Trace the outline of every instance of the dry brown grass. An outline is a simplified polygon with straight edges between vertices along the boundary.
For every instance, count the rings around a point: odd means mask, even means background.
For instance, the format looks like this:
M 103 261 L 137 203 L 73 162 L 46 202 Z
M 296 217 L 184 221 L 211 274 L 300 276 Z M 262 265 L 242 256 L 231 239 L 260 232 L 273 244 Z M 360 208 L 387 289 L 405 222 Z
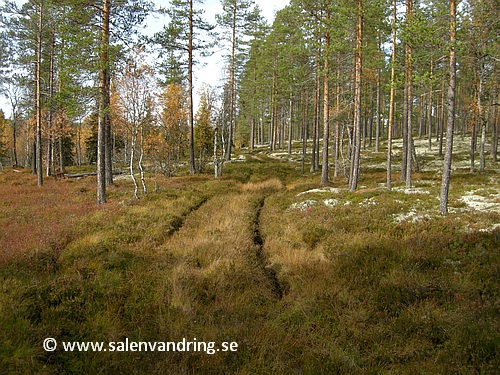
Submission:
M 239 189 L 243 192 L 269 191 L 278 191 L 284 189 L 284 185 L 282 181 L 276 178 L 271 179 L 259 182 L 249 182 L 241 185 Z
M 59 254 L 72 239 L 71 226 L 77 223 L 79 219 L 97 210 L 94 197 L 92 179 L 83 180 L 76 183 L 71 180 L 56 180 L 52 178 L 45 178 L 43 187 L 37 187 L 36 182 L 36 177 L 26 170 L 15 171 L 6 168 L 0 176 L 0 204 L 1 208 L 0 219 L 0 228 L 2 228 L 0 238 L 0 263 L 20 254 L 27 254 L 52 249 Z

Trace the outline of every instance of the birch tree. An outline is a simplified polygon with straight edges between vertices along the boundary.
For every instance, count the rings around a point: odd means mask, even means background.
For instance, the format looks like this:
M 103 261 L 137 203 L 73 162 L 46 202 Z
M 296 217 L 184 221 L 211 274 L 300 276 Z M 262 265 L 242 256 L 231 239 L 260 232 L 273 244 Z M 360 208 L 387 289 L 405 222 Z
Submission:
M 144 63 L 144 55 L 139 48 L 132 55 L 126 65 L 123 73 L 116 79 L 115 86 L 115 93 L 116 97 L 114 101 L 116 112 L 114 114 L 119 122 L 121 122 L 128 131 L 130 141 L 129 164 L 129 170 L 131 178 L 134 183 L 134 194 L 135 198 L 139 198 L 138 193 L 138 185 L 134 173 L 134 166 L 137 162 L 137 167 L 139 168 L 143 194 L 147 195 L 147 189 L 144 176 L 144 168 L 142 163 L 144 155 L 144 141 L 147 127 L 151 125 L 152 117 L 155 82 L 153 69 Z M 136 162 L 136 152 L 138 154 Z

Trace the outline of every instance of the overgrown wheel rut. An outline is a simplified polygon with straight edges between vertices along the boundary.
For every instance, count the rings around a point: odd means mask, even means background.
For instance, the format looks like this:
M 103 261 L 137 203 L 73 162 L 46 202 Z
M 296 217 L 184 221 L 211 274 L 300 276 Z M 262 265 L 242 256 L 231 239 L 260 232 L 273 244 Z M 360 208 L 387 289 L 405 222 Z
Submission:
M 243 187 L 241 191 L 231 191 L 202 200 L 179 218 L 179 224 L 162 246 L 163 250 L 177 259 L 173 267 L 174 283 L 172 299 L 175 306 L 193 306 L 193 295 L 199 296 L 203 303 L 219 301 L 223 304 L 237 304 L 240 296 L 245 294 L 254 299 L 268 299 L 272 301 L 278 301 L 282 299 L 286 291 L 279 281 L 275 270 L 271 267 L 264 251 L 264 237 L 261 232 L 261 214 L 266 198 L 271 194 L 263 187 L 251 185 L 247 188 Z
M 260 224 L 260 219 L 262 208 L 264 207 L 266 196 L 264 196 L 259 199 L 256 209 L 253 224 L 253 242 L 257 247 L 257 251 L 256 253 L 257 259 L 261 268 L 271 284 L 273 293 L 277 297 L 278 301 L 282 299 L 285 291 L 284 287 L 280 283 L 277 277 L 275 270 L 267 265 L 267 261 L 264 252 L 264 240 L 261 233 Z
M 209 200 L 209 196 L 204 196 L 197 202 L 192 206 L 187 209 L 179 216 L 177 216 L 172 220 L 171 227 L 167 232 L 167 239 L 169 238 L 177 232 L 183 227 L 185 223 L 187 218 L 199 209 Z

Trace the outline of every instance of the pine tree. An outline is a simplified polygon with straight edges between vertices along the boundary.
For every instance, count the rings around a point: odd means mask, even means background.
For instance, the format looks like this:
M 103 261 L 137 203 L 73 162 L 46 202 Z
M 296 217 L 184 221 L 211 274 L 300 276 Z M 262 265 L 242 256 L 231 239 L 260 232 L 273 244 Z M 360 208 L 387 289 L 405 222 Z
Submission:
M 456 40 L 456 0 L 450 0 L 450 33 L 449 72 L 449 81 L 447 97 L 447 113 L 448 119 L 447 123 L 446 148 L 443 166 L 443 172 L 440 199 L 440 210 L 442 214 L 446 214 L 448 210 L 448 198 L 452 160 L 453 148 L 453 141 L 455 117 L 455 100 L 456 78 L 456 48 L 455 44 Z
M 222 14 L 217 15 L 218 24 L 222 27 L 224 36 L 226 30 L 229 38 L 224 38 L 229 45 L 228 66 L 229 73 L 228 82 L 230 92 L 229 115 L 229 137 L 226 154 L 227 160 L 230 160 L 236 127 L 237 86 L 238 74 L 243 62 L 242 56 L 249 39 L 262 22 L 262 18 L 260 14 L 260 10 L 255 4 L 253 0 L 221 0 L 223 10 Z
M 197 169 L 199 173 L 203 173 L 205 168 L 206 163 L 210 155 L 213 154 L 214 144 L 214 106 L 215 96 L 213 90 L 209 87 L 205 85 L 200 92 L 200 103 L 195 118 L 196 125 L 195 130 L 197 165 Z
M 363 4 L 362 0 L 358 0 L 357 24 L 356 31 L 356 42 L 355 65 L 354 114 L 354 122 L 353 126 L 354 130 L 354 134 L 353 147 L 351 159 L 351 170 L 349 184 L 349 189 L 351 192 L 356 190 L 359 176 L 360 155 L 361 141 L 361 101 L 362 95 L 361 91 L 362 85 L 362 54 L 363 32 Z
M 190 139 L 189 137 L 190 173 L 192 174 L 196 173 L 195 164 L 194 131 L 194 113 L 193 92 L 194 88 L 193 75 L 193 68 L 195 64 L 195 52 L 199 52 L 203 54 L 207 54 L 214 43 L 209 36 L 205 38 L 199 35 L 202 33 L 210 33 L 214 27 L 202 19 L 203 10 L 194 8 L 195 0 L 172 0 L 169 8 L 163 11 L 170 16 L 170 23 L 163 28 L 165 29 L 155 35 L 154 40 L 157 43 L 169 54 L 176 53 L 182 61 L 182 65 L 187 69 L 188 118 Z

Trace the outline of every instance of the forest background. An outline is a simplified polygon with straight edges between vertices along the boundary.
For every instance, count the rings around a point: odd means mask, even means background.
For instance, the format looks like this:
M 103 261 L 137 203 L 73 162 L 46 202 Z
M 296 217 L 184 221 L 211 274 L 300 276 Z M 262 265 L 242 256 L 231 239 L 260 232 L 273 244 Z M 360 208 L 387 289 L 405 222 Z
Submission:
M 202 3 L 174 1 L 157 11 L 151 1 L 104 2 L 74 1 L 62 2 L 30 1 L 21 6 L 6 0 L 2 14 L 2 88 L 10 102 L 11 118 L 2 121 L 2 153 L 11 165 L 31 166 L 41 186 L 44 174 L 65 173 L 66 164 L 97 164 L 97 203 L 106 202 L 105 186 L 113 184 L 113 164 L 128 165 L 133 181 L 135 165 L 143 179 L 144 163 L 168 175 L 174 175 L 184 156 L 188 154 L 190 174 L 202 171 L 210 158 L 219 177 L 225 161 L 230 161 L 234 147 L 268 144 L 272 151 L 296 140 L 303 142 L 303 158 L 310 152 L 312 172 L 322 167 L 321 184 L 328 184 L 330 167 L 334 176 L 345 175 L 353 192 L 358 184 L 361 148 L 372 147 L 379 151 L 381 138 L 387 139 L 387 186 L 392 187 L 392 138 L 403 138 L 400 179 L 412 187 L 412 171 L 420 169 L 413 142 L 414 134 L 428 139 L 431 151 L 433 135 L 438 142 L 439 156 L 444 155 L 441 209 L 445 213 L 453 148 L 453 134 L 470 134 L 471 171 L 475 170 L 475 153 L 479 153 L 479 171 L 485 171 L 487 132 L 490 136 L 490 156 L 496 163 L 498 144 L 498 21 L 491 17 L 499 6 L 493 1 L 445 2 L 441 1 L 333 2 L 295 1 L 277 13 L 270 26 L 252 1 L 224 1 L 213 25 L 206 22 Z M 215 49 L 223 52 L 223 76 L 217 85 L 196 85 L 195 66 L 206 61 Z M 155 10 L 167 18 L 166 26 L 151 36 L 140 35 L 140 27 Z M 195 109 L 195 91 L 200 101 Z M 313 140 L 308 151 L 307 139 Z

